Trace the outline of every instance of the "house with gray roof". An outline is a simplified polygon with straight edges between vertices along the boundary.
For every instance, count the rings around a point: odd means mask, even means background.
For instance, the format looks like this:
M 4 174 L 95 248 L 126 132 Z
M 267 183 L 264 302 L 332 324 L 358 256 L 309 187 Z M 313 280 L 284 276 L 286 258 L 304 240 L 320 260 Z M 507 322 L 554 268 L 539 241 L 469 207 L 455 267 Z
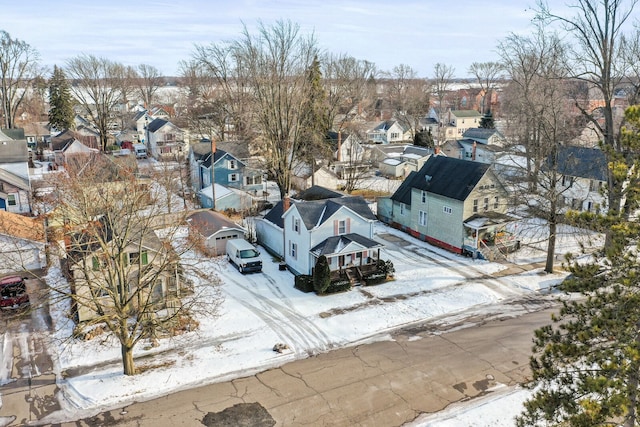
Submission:
M 331 271 L 374 265 L 379 258 L 382 244 L 373 240 L 375 216 L 364 199 L 358 196 L 343 196 L 317 200 L 306 201 L 289 199 L 281 200 L 264 218 L 256 221 L 256 235 L 259 243 L 271 253 L 283 259 L 290 271 L 297 275 L 311 275 L 319 257 L 324 255 L 328 260 Z
M 558 171 L 562 176 L 561 180 L 556 183 L 557 190 L 562 194 L 565 206 L 570 209 L 581 211 L 598 212 L 607 209 L 607 198 L 602 190 L 605 186 L 607 181 L 608 166 L 605 154 L 601 149 L 576 146 L 561 146 L 558 150 Z
M 367 137 L 369 141 L 378 144 L 386 144 L 406 142 L 413 140 L 412 130 L 398 120 L 387 120 L 380 123 L 372 129 L 367 132 Z
M 504 229 L 513 219 L 507 215 L 507 191 L 489 165 L 484 163 L 466 161 L 443 156 L 432 156 L 419 171 L 411 173 L 392 196 L 378 199 L 378 216 L 380 220 L 417 238 L 459 254 L 467 254 L 489 258 L 504 249 L 500 246 L 511 245 L 512 237 Z
M 16 133 L 16 129 L 8 130 L 4 129 L 0 131 L 0 210 L 3 210 L 15 213 L 27 213 L 31 212 L 30 198 L 31 189 L 29 173 L 29 155 L 26 138 L 24 140 L 24 132 Z M 22 136 L 22 138 L 17 140 L 13 139 L 12 136 Z
M 495 145 L 502 146 L 505 141 L 505 137 L 496 129 L 492 129 L 482 128 L 476 127 L 478 128 L 470 128 L 465 131 L 462 135 L 463 138 L 472 140 L 480 144 L 489 145 Z
M 184 131 L 169 121 L 161 118 L 156 118 L 148 124 L 146 130 L 146 143 L 152 156 L 157 159 L 163 158 L 172 160 L 178 158 L 182 158 L 185 154 L 185 145 Z

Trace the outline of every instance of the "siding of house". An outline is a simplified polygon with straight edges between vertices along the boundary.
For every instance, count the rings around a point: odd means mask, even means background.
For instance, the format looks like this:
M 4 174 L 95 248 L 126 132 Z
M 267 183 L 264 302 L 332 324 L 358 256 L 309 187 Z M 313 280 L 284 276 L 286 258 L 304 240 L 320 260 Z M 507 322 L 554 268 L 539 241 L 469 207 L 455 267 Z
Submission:
M 283 231 L 277 226 L 269 221 L 259 220 L 255 222 L 256 232 L 256 236 L 262 247 L 263 247 L 270 253 L 275 256 L 282 258 L 284 257 L 283 242 Z
M 426 193 L 426 202 L 422 203 L 422 190 L 412 190 L 412 200 L 410 220 L 410 234 L 422 239 L 446 248 L 455 252 L 460 252 L 462 247 L 464 204 L 460 201 L 433 194 Z M 427 218 L 426 226 L 420 225 L 420 211 L 426 212 Z
M 332 236 L 350 233 L 355 233 L 369 238 L 373 238 L 373 227 L 372 223 L 352 213 L 349 209 L 342 207 L 329 218 L 326 222 L 311 230 L 307 230 L 294 204 L 284 216 L 284 220 L 286 240 L 286 251 L 285 260 L 290 269 L 296 274 L 311 274 L 314 263 L 314 259 L 310 254 L 310 249 Z M 343 234 L 339 232 L 338 225 L 340 221 L 344 221 L 346 227 Z M 294 231 L 294 219 L 299 220 L 300 229 L 299 233 Z M 296 257 L 291 256 L 291 249 L 293 244 L 297 245 Z

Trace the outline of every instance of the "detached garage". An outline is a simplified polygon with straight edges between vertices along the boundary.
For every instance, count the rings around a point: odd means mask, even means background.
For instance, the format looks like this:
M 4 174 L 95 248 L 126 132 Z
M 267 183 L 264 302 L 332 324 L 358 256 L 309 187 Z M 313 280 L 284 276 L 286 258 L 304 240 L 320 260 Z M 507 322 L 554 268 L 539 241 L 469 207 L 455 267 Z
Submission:
M 0 274 L 4 274 L 12 272 L 40 269 L 46 266 L 45 241 L 45 236 L 43 224 L 38 220 L 2 210 L 0 210 Z
M 225 254 L 226 244 L 228 239 L 244 238 L 245 234 L 245 229 L 228 218 L 224 215 L 210 210 L 201 210 L 188 216 L 187 221 L 190 227 L 190 231 L 197 233 L 198 237 L 202 239 L 202 247 L 205 253 L 211 256 L 220 256 Z

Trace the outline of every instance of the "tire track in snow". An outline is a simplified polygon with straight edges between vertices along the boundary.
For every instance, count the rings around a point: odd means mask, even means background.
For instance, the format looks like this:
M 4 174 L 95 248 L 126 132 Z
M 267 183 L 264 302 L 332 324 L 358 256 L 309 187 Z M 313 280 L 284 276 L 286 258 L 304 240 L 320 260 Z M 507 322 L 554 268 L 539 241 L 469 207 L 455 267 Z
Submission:
M 278 335 L 282 335 L 290 341 L 285 343 L 297 354 L 314 354 L 318 351 L 330 350 L 333 346 L 330 336 L 316 326 L 313 322 L 286 306 L 270 299 L 258 292 L 253 290 L 251 286 L 257 286 L 256 282 L 249 277 L 243 277 L 250 285 L 246 285 L 228 275 L 226 279 L 234 285 L 241 288 L 253 296 L 253 301 L 242 300 L 229 294 L 263 321 Z
M 424 248 L 411 244 L 409 244 L 412 249 L 408 249 L 394 242 L 390 242 L 393 246 L 386 245 L 385 250 L 399 253 L 404 260 L 409 260 L 408 264 L 418 267 L 425 268 L 425 261 L 429 261 L 436 265 L 455 272 L 465 279 L 461 282 L 455 284 L 474 281 L 485 286 L 495 292 L 506 297 L 519 296 L 523 294 L 511 288 L 506 281 L 492 276 L 479 270 L 475 266 L 450 258 L 439 258 L 427 254 L 424 252 L 432 252 L 428 248 Z

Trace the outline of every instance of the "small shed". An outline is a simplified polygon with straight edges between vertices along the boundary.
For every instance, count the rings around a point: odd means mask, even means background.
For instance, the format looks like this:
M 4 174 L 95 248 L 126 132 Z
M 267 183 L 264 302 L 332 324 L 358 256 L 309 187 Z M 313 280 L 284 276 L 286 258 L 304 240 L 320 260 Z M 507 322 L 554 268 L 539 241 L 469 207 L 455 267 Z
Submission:
M 188 216 L 187 221 L 190 226 L 190 230 L 194 231 L 202 240 L 202 248 L 205 253 L 212 256 L 219 256 L 225 254 L 226 244 L 228 239 L 244 238 L 245 233 L 245 229 L 228 218 L 224 215 L 210 210 L 200 210 Z

